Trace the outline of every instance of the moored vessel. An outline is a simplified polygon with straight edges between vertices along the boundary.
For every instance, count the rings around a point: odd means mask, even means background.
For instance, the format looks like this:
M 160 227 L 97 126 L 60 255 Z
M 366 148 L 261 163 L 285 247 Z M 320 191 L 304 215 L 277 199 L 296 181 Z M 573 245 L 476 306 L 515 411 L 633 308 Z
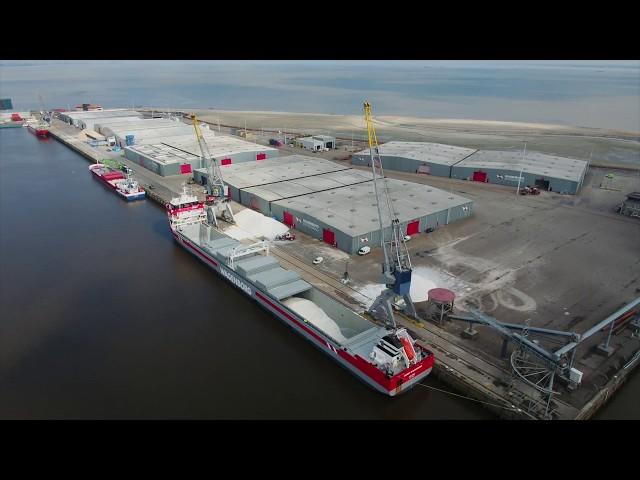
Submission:
M 394 396 L 410 389 L 431 372 L 434 362 L 434 354 L 416 342 L 405 328 L 382 326 L 367 319 L 305 281 L 297 272 L 283 268 L 275 257 L 269 255 L 269 242 L 244 244 L 228 236 L 210 219 L 213 215 L 207 212 L 205 203 L 198 201 L 197 197 L 185 192 L 165 205 L 171 231 L 176 242 L 229 282 L 368 385 L 385 395 Z
M 127 201 L 131 201 L 145 198 L 146 193 L 144 189 L 140 186 L 138 182 L 125 175 L 122 171 L 117 170 L 100 163 L 89 165 L 89 169 L 93 175 Z
M 27 127 L 30 132 L 39 137 L 49 137 L 49 124 L 42 122 L 40 123 L 28 123 Z

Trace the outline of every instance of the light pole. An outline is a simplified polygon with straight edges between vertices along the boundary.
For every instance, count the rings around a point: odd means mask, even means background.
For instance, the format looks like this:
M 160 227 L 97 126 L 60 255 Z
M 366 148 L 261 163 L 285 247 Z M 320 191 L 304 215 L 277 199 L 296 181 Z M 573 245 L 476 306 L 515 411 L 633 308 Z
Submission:
M 524 163 L 526 152 L 526 141 L 524 142 L 523 159 L 523 163 L 518 179 L 518 184 L 516 192 L 516 196 L 517 196 L 519 192 L 522 175 L 524 167 Z

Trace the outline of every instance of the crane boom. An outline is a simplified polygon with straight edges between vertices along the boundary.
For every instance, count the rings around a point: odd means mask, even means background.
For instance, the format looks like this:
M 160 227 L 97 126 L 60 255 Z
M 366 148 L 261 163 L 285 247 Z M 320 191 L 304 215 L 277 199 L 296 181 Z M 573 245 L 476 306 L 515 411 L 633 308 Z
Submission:
M 207 217 L 209 221 L 217 226 L 217 217 L 221 216 L 233 224 L 234 219 L 227 194 L 227 188 L 224 182 L 221 171 L 216 160 L 211 154 L 197 119 L 196 115 L 192 113 L 190 117 L 193 123 L 197 139 L 208 176 L 207 181 L 207 190 L 209 194 L 206 201 L 207 207 Z
M 43 98 L 41 94 L 38 94 L 40 105 L 42 110 L 41 111 L 42 119 L 48 122 L 50 126 L 51 124 L 52 119 L 53 115 L 53 112 L 47 112 Z
M 208 176 L 207 185 L 209 194 L 215 197 L 221 197 L 225 196 L 225 187 L 221 172 L 217 163 L 216 159 L 212 157 L 207 145 L 195 114 L 191 114 L 191 119 L 193 123 L 197 139 L 205 166 L 207 170 Z
M 374 187 L 380 227 L 380 242 L 383 250 L 384 260 L 382 267 L 382 282 L 387 287 L 374 302 L 369 311 L 375 317 L 380 318 L 395 327 L 395 322 L 390 301 L 398 295 L 403 297 L 406 305 L 405 310 L 409 315 L 416 316 L 415 308 L 410 297 L 410 291 L 412 268 L 408 250 L 397 214 L 395 210 L 384 172 L 379 152 L 379 145 L 372 117 L 370 102 L 364 102 L 364 113 L 367 130 Z M 392 227 L 389 233 L 387 227 Z

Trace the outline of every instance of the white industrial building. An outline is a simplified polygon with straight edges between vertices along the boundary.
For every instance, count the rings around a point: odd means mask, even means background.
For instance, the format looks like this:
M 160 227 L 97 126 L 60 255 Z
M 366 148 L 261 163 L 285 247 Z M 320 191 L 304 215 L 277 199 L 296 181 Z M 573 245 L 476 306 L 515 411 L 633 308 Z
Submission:
M 299 146 L 308 150 L 315 151 L 326 149 L 324 148 L 332 149 L 336 148 L 336 141 L 335 137 L 330 136 L 326 135 L 315 135 L 317 136 L 303 137 L 296 140 L 296 141 Z
M 95 130 L 95 124 L 107 118 L 136 118 L 143 119 L 142 113 L 127 109 L 108 109 L 110 110 L 92 111 L 62 112 L 58 115 L 59 119 L 81 129 L 86 129 Z

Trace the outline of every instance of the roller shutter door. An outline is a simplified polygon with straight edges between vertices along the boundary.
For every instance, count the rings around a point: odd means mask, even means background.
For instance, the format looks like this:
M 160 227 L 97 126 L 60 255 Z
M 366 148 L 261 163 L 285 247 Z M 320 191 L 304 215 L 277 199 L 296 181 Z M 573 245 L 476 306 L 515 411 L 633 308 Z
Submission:
M 487 180 L 487 172 L 477 171 L 473 173 L 473 181 L 484 182 L 488 181 Z
M 418 234 L 419 232 L 419 219 L 415 221 L 411 222 L 407 225 L 407 229 L 406 234 L 409 235 Z
M 335 242 L 335 234 L 332 230 L 328 229 L 323 229 L 323 241 L 328 244 L 333 245 Z
M 283 212 L 283 222 L 287 225 L 291 227 L 294 225 L 294 218 L 292 214 L 288 212 L 284 211 L 286 212 Z

